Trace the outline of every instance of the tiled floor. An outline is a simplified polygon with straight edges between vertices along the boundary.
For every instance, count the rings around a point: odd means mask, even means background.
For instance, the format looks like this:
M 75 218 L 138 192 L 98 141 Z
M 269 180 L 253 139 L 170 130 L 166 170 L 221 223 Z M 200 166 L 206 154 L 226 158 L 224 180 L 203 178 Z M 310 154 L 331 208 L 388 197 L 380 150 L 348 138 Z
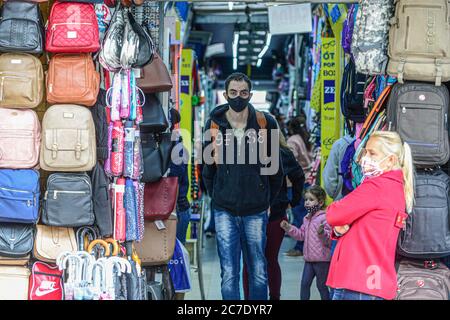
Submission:
M 285 237 L 280 252 L 279 259 L 282 272 L 281 300 L 299 300 L 300 294 L 300 281 L 304 263 L 303 257 L 297 257 L 293 258 L 284 256 L 283 253 L 293 247 L 294 243 L 292 239 Z M 219 259 L 217 253 L 215 237 L 211 238 L 205 238 L 204 248 L 202 254 L 202 260 L 204 285 L 206 300 L 222 300 L 220 283 L 221 283 Z M 195 270 L 191 270 L 192 284 L 192 291 L 186 294 L 185 300 L 201 300 L 198 278 L 198 274 Z M 311 291 L 311 300 L 319 300 L 320 297 L 314 281 Z

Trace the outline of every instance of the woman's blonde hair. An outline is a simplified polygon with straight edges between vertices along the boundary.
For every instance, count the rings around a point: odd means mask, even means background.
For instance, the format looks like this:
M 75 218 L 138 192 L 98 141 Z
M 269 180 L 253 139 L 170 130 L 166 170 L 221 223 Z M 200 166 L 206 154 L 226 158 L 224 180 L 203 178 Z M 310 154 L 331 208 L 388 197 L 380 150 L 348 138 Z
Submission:
M 381 148 L 381 152 L 386 156 L 395 155 L 398 160 L 397 168 L 403 170 L 404 190 L 407 211 L 410 213 L 414 204 L 414 169 L 411 150 L 410 146 L 405 142 L 403 143 L 398 133 L 387 131 L 377 131 L 371 134 L 370 138 L 377 139 Z

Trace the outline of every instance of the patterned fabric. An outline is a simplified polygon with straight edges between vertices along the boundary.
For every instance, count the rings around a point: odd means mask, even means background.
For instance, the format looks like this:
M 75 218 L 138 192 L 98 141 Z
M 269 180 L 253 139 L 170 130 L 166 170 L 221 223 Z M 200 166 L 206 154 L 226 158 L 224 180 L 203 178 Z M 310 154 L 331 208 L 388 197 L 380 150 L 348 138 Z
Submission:
M 356 22 L 354 29 L 352 41 L 352 52 L 355 59 L 356 68 L 357 72 L 371 75 L 384 74 L 388 62 L 387 51 L 388 46 L 389 20 L 393 17 L 394 11 L 393 0 L 362 0 L 356 17 Z

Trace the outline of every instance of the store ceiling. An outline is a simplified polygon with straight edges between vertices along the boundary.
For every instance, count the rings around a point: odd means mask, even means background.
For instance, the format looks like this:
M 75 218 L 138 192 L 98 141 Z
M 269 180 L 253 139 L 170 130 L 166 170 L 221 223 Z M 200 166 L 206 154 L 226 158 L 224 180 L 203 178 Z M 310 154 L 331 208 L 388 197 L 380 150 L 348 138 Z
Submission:
M 262 80 L 267 79 L 271 79 L 272 70 L 274 63 L 271 55 L 283 56 L 283 49 L 288 36 L 284 35 L 278 36 L 272 36 L 268 34 L 269 29 L 267 9 L 270 3 L 256 3 L 234 2 L 231 6 L 229 2 L 204 2 L 200 3 L 194 3 L 193 7 L 194 15 L 193 25 L 194 29 L 209 32 L 212 34 L 211 44 L 223 43 L 225 48 L 225 52 L 214 56 L 213 60 L 220 64 L 224 78 L 228 74 L 234 71 L 234 67 L 237 67 L 237 71 L 247 71 L 247 66 L 251 65 L 252 76 Z M 233 49 L 233 42 L 237 38 L 239 45 Z M 236 61 L 232 58 L 237 57 Z M 239 37 L 235 36 L 239 33 Z

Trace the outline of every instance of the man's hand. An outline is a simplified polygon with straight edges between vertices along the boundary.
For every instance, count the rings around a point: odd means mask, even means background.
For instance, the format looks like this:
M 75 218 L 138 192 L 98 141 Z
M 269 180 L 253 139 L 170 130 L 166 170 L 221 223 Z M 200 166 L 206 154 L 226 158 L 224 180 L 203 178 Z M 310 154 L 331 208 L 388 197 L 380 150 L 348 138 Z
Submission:
M 283 220 L 280 224 L 280 226 L 285 232 L 289 232 L 291 228 L 291 226 L 287 221 Z
M 334 227 L 334 231 L 341 235 L 341 236 L 348 232 L 348 231 L 350 228 L 350 226 L 349 225 L 345 225 L 343 226 L 336 226 Z

